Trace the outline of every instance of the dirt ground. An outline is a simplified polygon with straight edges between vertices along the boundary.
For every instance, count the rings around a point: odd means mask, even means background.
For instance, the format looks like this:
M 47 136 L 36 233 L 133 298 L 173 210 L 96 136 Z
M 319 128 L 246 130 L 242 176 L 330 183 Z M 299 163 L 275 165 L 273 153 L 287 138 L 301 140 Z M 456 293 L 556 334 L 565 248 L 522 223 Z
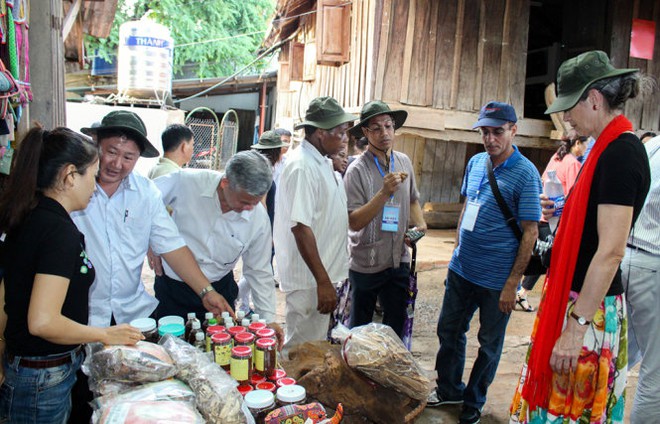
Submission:
M 444 281 L 447 271 L 447 265 L 451 255 L 455 234 L 454 230 L 432 230 L 418 243 L 418 293 L 415 312 L 413 343 L 413 354 L 424 369 L 434 372 L 435 358 L 438 348 L 438 340 L 436 334 L 436 326 L 444 291 Z M 509 321 L 502 356 L 495 379 L 489 389 L 487 402 L 483 410 L 481 422 L 485 424 L 508 423 L 508 409 L 515 389 L 533 325 L 535 314 L 516 310 Z M 456 423 L 460 412 L 460 406 L 449 406 L 440 408 L 426 408 L 415 422 L 421 424 L 433 424 Z M 478 312 L 474 318 L 468 336 L 468 343 L 464 381 L 467 381 L 472 364 L 476 357 L 478 346 L 476 335 L 478 327 Z M 632 404 L 632 399 L 637 383 L 637 367 L 629 373 L 626 407 L 626 423 Z M 277 294 L 277 321 L 284 324 L 284 296 L 278 289 Z M 530 304 L 536 307 L 539 301 L 542 282 L 540 280 L 528 297 Z M 149 290 L 154 275 L 145 267 L 145 279 Z M 240 263 L 235 273 L 240 275 Z

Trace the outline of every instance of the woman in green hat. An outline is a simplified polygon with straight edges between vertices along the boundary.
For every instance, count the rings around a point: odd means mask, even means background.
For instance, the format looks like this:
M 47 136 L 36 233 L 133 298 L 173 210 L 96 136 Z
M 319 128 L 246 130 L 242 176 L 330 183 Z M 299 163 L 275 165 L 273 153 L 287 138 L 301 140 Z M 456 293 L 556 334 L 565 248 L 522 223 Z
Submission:
M 564 112 L 564 118 L 580 135 L 594 137 L 596 142 L 565 203 L 556 235 L 545 287 L 532 335 L 530 348 L 511 407 L 511 421 L 523 423 L 623 423 L 627 367 L 627 322 L 624 293 L 619 266 L 630 230 L 640 212 L 649 188 L 650 174 L 647 155 L 630 122 L 623 114 L 626 101 L 637 96 L 641 90 L 640 75 L 636 69 L 615 69 L 604 52 L 590 51 L 563 62 L 557 74 L 558 97 L 545 113 Z M 554 204 L 546 198 L 542 202 L 544 218 L 550 218 L 555 211 Z

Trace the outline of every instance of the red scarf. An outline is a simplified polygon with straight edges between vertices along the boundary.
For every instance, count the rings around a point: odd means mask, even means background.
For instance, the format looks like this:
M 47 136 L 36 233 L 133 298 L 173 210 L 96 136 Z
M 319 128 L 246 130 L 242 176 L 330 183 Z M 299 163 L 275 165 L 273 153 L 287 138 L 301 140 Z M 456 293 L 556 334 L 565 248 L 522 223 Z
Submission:
M 600 156 L 610 143 L 622 133 L 633 129 L 631 122 L 624 115 L 619 115 L 610 122 L 602 132 L 595 143 L 566 203 L 553 246 L 550 266 L 547 276 L 544 298 L 538 310 L 539 318 L 536 333 L 532 339 L 532 344 L 522 396 L 528 403 L 530 412 L 538 407 L 547 408 L 552 379 L 552 370 L 549 363 L 553 348 L 562 331 L 570 291 L 582 238 L 587 209 L 594 173 Z

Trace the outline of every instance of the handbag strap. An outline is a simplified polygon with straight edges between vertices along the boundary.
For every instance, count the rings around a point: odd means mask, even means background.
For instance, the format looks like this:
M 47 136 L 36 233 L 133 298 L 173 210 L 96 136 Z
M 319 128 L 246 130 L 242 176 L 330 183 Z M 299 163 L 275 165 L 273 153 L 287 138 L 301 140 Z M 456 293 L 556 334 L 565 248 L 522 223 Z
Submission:
M 486 163 L 488 178 L 492 192 L 502 213 L 504 216 L 507 223 L 513 231 L 518 241 L 521 241 L 523 235 L 521 230 L 517 223 L 516 219 L 507 205 L 500 191 L 496 180 L 494 174 L 490 157 L 488 157 Z

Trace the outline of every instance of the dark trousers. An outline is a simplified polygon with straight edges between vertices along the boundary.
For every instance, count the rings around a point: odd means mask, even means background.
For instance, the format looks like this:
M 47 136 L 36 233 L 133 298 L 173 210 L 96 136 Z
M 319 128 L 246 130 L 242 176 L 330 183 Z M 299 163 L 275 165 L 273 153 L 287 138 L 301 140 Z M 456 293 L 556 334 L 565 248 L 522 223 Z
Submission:
M 349 270 L 349 277 L 352 293 L 352 299 L 350 317 L 350 327 L 364 325 L 373 321 L 373 316 L 377 299 L 380 299 L 380 303 L 383 310 L 383 318 L 382 323 L 391 327 L 398 336 L 402 337 L 405 318 L 406 318 L 407 296 L 410 274 L 410 264 L 401 262 L 399 268 L 390 268 L 383 271 L 371 274 Z
M 171 278 L 164 274 L 161 276 L 156 276 L 154 285 L 155 295 L 159 302 L 156 312 L 158 318 L 169 315 L 177 315 L 185 318 L 189 312 L 195 312 L 199 320 L 203 322 L 206 311 L 197 293 L 186 284 Z M 225 298 L 229 305 L 233 308 L 238 294 L 238 286 L 234 279 L 233 272 L 230 272 L 221 279 L 212 283 L 215 290 Z
M 445 293 L 438 323 L 437 330 L 440 346 L 436 359 L 437 383 L 437 392 L 441 398 L 451 400 L 463 400 L 465 405 L 481 409 L 486 401 L 487 390 L 495 376 L 501 355 L 506 329 L 510 315 L 499 311 L 499 299 L 501 291 L 489 289 L 473 284 L 451 270 L 448 270 Z M 466 355 L 466 336 L 472 317 L 479 308 L 479 328 L 478 333 L 479 351 L 466 386 L 462 381 Z
M 532 290 L 537 282 L 541 276 L 539 275 L 527 275 L 529 276 L 524 276 L 521 285 L 525 290 L 530 291 Z M 538 225 L 539 236 L 538 238 L 544 240 L 548 236 L 552 234 L 548 222 L 540 222 Z

